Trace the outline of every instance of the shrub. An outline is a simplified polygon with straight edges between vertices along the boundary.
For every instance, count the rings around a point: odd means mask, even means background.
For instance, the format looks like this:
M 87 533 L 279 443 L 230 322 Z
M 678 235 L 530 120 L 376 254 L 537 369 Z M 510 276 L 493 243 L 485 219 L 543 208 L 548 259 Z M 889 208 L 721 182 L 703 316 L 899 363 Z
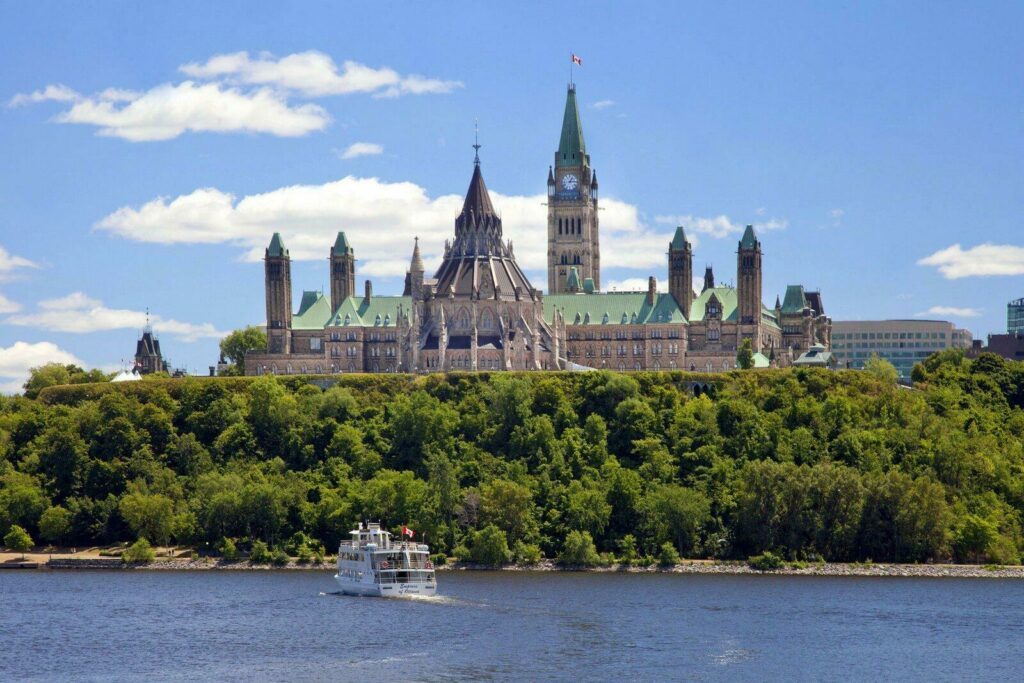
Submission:
M 298 549 L 297 554 L 297 562 L 300 564 L 308 564 L 311 560 L 312 554 L 309 548 L 305 545 L 301 545 Z
M 472 560 L 472 555 L 468 546 L 463 543 L 459 543 L 452 551 L 452 555 L 460 562 L 466 562 Z
M 24 528 L 14 523 L 4 538 L 4 543 L 10 549 L 16 552 L 21 552 L 23 559 L 25 552 L 33 547 L 33 542 L 30 536 Z
M 494 525 L 489 525 L 483 529 L 474 533 L 470 557 L 472 561 L 481 564 L 495 566 L 503 564 L 509 561 L 511 555 L 507 544 L 507 540 L 504 532 Z
M 664 566 L 674 566 L 680 563 L 681 559 L 679 554 L 674 545 L 669 542 L 664 542 L 661 547 L 658 558 L 659 565 Z
M 324 564 L 325 559 L 323 553 L 318 549 L 313 555 L 312 561 L 314 565 L 319 566 Z
M 432 563 L 436 566 L 444 566 L 447 562 L 447 556 L 443 553 L 438 553 L 430 555 L 430 559 Z
M 781 569 L 785 563 L 781 557 L 769 551 L 766 551 L 760 555 L 750 556 L 747 561 L 749 566 L 753 569 L 760 571 L 769 571 Z
M 224 560 L 231 561 L 235 561 L 239 555 L 235 544 L 231 539 L 224 537 L 220 544 L 220 553 Z
M 249 561 L 253 564 L 266 564 L 270 562 L 271 558 L 267 545 L 262 541 L 255 541 L 252 545 L 249 555 Z
M 279 549 L 272 554 L 271 559 L 271 563 L 275 566 L 284 566 L 288 564 L 289 560 L 289 557 L 283 550 Z
M 573 530 L 567 534 L 559 560 L 564 564 L 583 566 L 596 566 L 601 563 L 590 532 Z
M 513 556 L 516 562 L 529 565 L 534 565 L 539 563 L 542 558 L 542 553 L 540 547 L 535 544 L 524 543 L 523 541 L 517 541 L 514 546 L 513 551 Z
M 155 552 L 148 541 L 144 538 L 139 538 L 136 542 L 127 548 L 121 555 L 121 559 L 127 563 L 141 563 L 150 562 L 155 559 Z
M 619 552 L 618 557 L 619 562 L 625 565 L 630 565 L 637 564 L 640 559 L 637 549 L 635 536 L 631 534 L 627 534 L 617 542 L 617 547 Z

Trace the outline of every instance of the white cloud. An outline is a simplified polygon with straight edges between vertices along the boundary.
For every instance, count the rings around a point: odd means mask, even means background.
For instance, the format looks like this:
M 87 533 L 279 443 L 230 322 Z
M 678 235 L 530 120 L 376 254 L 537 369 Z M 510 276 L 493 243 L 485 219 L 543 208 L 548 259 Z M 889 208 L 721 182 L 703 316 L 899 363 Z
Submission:
M 613 106 L 617 103 L 613 100 L 607 99 L 595 102 L 591 105 L 593 109 L 603 110 Z
M 12 315 L 4 320 L 8 324 L 58 332 L 85 333 L 123 329 L 142 329 L 148 321 L 146 312 L 124 309 L 113 309 L 105 307 L 101 301 L 91 298 L 81 292 L 74 292 L 64 297 L 40 301 L 36 312 Z M 227 332 L 217 331 L 211 323 L 194 324 L 165 318 L 152 314 L 148 319 L 155 332 L 169 334 L 189 343 L 201 338 L 220 339 Z
M 404 275 L 412 248 L 412 238 L 419 235 L 424 261 L 436 264 L 442 256 L 444 239 L 450 239 L 464 198 L 458 194 L 431 198 L 423 187 L 407 182 L 386 183 L 378 179 L 351 176 L 318 185 L 296 185 L 238 198 L 215 188 L 202 188 L 175 198 L 159 197 L 139 207 L 122 207 L 99 221 L 96 227 L 135 241 L 166 244 L 185 243 L 229 243 L 244 248 L 247 261 L 259 261 L 273 231 L 281 231 L 293 259 L 316 260 L 324 258 L 338 230 L 343 228 L 356 251 L 361 274 L 380 276 Z M 600 216 L 604 267 L 662 268 L 671 234 L 653 231 L 641 222 L 635 205 L 604 197 Z M 502 216 L 505 238 L 513 240 L 517 260 L 525 269 L 546 269 L 546 196 L 507 196 L 492 191 L 492 201 Z
M 843 219 L 845 212 L 842 208 L 834 208 L 827 212 L 831 221 L 828 227 L 833 228 L 838 228 L 842 226 Z
M 0 245 L 0 281 L 4 281 L 10 279 L 18 269 L 40 268 L 38 264 L 28 259 L 11 254 Z
M 982 310 L 969 307 L 956 307 L 939 305 L 933 306 L 926 311 L 917 313 L 915 317 L 922 317 L 930 315 L 947 316 L 960 318 L 969 317 L 979 317 Z
M 21 308 L 20 304 L 7 298 L 0 292 L 0 314 L 7 314 L 19 311 Z
M 41 90 L 37 90 L 28 94 L 17 94 L 9 101 L 8 106 L 13 107 L 21 106 L 33 103 L 48 101 L 68 102 L 80 99 L 80 94 L 68 87 L 61 84 L 51 84 Z
M 462 82 L 440 80 L 417 75 L 402 75 L 390 68 L 374 68 L 352 61 L 345 61 L 340 70 L 331 57 L 323 53 L 313 50 L 277 58 L 266 52 L 252 59 L 247 52 L 216 55 L 203 64 L 189 63 L 179 68 L 186 75 L 200 79 L 224 79 L 245 84 L 267 86 L 293 91 L 311 97 L 360 93 L 370 93 L 383 97 L 392 97 L 407 94 L 439 94 L 448 93 L 462 86 Z
M 646 292 L 648 287 L 648 279 L 643 277 L 631 277 L 617 280 L 612 280 L 603 284 L 604 291 L 634 292 L 639 291 Z M 657 290 L 660 292 L 668 292 L 667 281 L 657 280 Z
M 956 279 L 977 276 L 1024 275 L 1024 247 L 986 243 L 964 250 L 960 244 L 955 244 L 917 261 L 918 265 L 936 266 L 946 279 Z
M 55 120 L 61 123 L 84 124 L 98 126 L 100 135 L 122 138 L 133 142 L 167 140 L 177 137 L 186 132 L 240 132 L 265 133 L 283 137 L 295 137 L 324 129 L 330 120 L 325 110 L 314 104 L 290 105 L 284 96 L 269 88 L 245 91 L 215 83 L 198 84 L 189 80 L 178 84 L 163 84 L 143 93 L 106 90 L 98 96 L 78 99 L 69 110 L 58 115 Z
M 50 342 L 27 343 L 19 340 L 9 347 L 0 347 L 0 393 L 11 394 L 21 392 L 23 384 L 28 378 L 30 369 L 52 362 L 67 364 L 83 365 L 83 363 L 72 354 L 61 349 L 56 345 Z
M 735 222 L 727 216 L 723 215 L 712 217 L 701 217 L 689 215 L 664 215 L 655 217 L 655 222 L 672 225 L 682 225 L 689 235 L 694 233 L 707 235 L 714 238 L 723 238 L 743 232 L 745 225 Z M 770 218 L 752 224 L 756 232 L 760 233 L 775 230 L 785 229 L 788 225 L 788 221 L 784 219 Z
M 340 155 L 341 158 L 346 160 L 366 156 L 379 155 L 383 153 L 384 149 L 382 145 L 374 143 L 362 142 L 355 142 L 347 147 Z

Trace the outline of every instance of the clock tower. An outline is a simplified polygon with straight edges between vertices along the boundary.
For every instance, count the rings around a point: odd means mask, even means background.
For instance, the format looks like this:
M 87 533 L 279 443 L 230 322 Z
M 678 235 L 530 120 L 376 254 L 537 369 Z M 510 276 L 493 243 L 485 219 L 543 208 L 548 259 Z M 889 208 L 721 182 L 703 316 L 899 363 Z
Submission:
M 589 156 L 586 151 L 577 103 L 575 85 L 569 84 L 559 146 L 555 154 L 555 165 L 549 168 L 547 187 L 548 199 L 548 293 L 562 293 L 567 291 L 566 283 L 571 270 L 575 268 L 582 283 L 591 278 L 596 292 L 600 289 L 600 263 L 598 217 L 598 185 L 596 173 L 591 169 Z

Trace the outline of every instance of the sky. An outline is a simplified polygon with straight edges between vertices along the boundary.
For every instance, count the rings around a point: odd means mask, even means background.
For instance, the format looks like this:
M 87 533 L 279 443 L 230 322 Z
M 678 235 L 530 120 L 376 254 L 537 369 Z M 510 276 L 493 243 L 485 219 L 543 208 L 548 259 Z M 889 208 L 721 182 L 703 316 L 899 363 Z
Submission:
M 1024 68 L 1024 4 L 996 2 L 614 3 L 590 2 L 455 3 L 0 3 L 0 382 L 0 392 L 17 392 L 30 367 L 54 360 L 113 370 L 129 360 L 148 314 L 171 364 L 201 374 L 216 361 L 218 340 L 225 332 L 264 321 L 262 252 L 274 231 L 280 231 L 293 257 L 293 293 L 328 288 L 327 255 L 337 230 L 345 230 L 357 256 L 357 290 L 368 277 L 377 293 L 399 293 L 416 235 L 429 270 L 437 265 L 472 173 L 474 125 L 479 126 L 483 172 L 516 254 L 535 286 L 545 287 L 545 182 L 558 140 L 572 52 L 584 59 L 574 73 L 587 149 L 600 179 L 602 264 L 604 288 L 638 288 L 653 274 L 665 287 L 667 244 L 679 223 L 694 243 L 697 275 L 710 263 L 720 283 L 734 281 L 736 247 L 743 225 L 753 223 L 763 244 L 765 303 L 792 283 L 822 290 L 825 310 L 833 319 L 944 318 L 981 336 L 1005 331 L 1007 301 L 1024 296 Z

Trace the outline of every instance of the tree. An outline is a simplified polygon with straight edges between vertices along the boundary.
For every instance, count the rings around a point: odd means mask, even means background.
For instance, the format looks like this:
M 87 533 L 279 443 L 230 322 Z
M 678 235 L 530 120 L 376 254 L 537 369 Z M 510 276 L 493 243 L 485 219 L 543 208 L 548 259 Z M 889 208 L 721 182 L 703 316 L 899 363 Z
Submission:
M 511 556 L 505 534 L 502 530 L 493 525 L 489 525 L 473 534 L 470 556 L 473 562 L 486 565 L 495 566 L 508 562 Z
M 872 354 L 870 358 L 865 361 L 864 368 L 865 372 L 879 381 L 884 384 L 891 385 L 896 384 L 899 378 L 899 372 L 892 363 L 876 354 Z
M 52 543 L 57 544 L 65 539 L 71 526 L 71 513 L 65 508 L 59 506 L 55 506 L 47 509 L 40 518 L 39 523 L 40 535 L 46 540 Z
M 585 566 L 597 566 L 601 561 L 591 536 L 587 531 L 569 531 L 565 539 L 562 553 L 558 556 L 561 562 L 568 565 Z
M 147 539 L 140 538 L 123 552 L 121 556 L 122 561 L 128 563 L 152 562 L 155 558 L 155 553 Z
M 744 338 L 741 342 L 737 350 L 736 360 L 738 367 L 744 370 L 747 370 L 752 368 L 754 364 L 753 352 L 751 338 Z
M 13 551 L 22 553 L 22 559 L 24 559 L 24 553 L 33 547 L 33 541 L 25 529 L 15 523 L 4 537 L 4 542 L 7 547 Z
M 69 384 L 77 384 L 108 381 L 110 376 L 99 370 L 93 370 L 87 371 L 77 365 L 71 364 L 48 363 L 30 370 L 30 377 L 23 386 L 26 398 L 36 398 L 41 390 L 50 386 Z
M 137 488 L 135 492 L 127 494 L 121 499 L 119 506 L 121 514 L 132 530 L 139 536 L 160 545 L 167 544 L 174 524 L 174 505 L 171 499 L 161 494 L 148 494 Z
M 220 341 L 220 352 L 230 362 L 229 369 L 226 374 L 237 375 L 244 374 L 244 359 L 247 353 L 255 351 L 260 352 L 266 351 L 267 345 L 267 335 L 255 326 L 249 326 L 230 333 Z

